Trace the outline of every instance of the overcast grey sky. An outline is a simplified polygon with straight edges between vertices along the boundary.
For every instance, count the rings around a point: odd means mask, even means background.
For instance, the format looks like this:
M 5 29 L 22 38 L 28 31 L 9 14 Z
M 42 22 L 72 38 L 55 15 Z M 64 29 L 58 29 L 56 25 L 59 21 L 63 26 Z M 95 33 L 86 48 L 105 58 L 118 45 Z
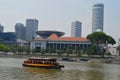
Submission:
M 1 23 L 4 27 L 6 32 L 10 31 L 10 32 L 14 31 L 14 27 L 16 23 L 23 23 L 25 26 L 25 22 L 27 18 L 35 18 L 39 20 L 39 30 L 56 30 L 65 32 L 67 34 L 64 36 L 70 36 L 71 34 L 71 22 L 75 21 L 77 20 L 82 22 L 82 36 L 85 37 L 90 33 L 91 33 L 92 27 L 92 8 L 94 4 L 99 3 L 103 3 L 104 5 L 104 32 L 109 35 L 110 35 L 117 40 L 119 37 L 120 39 L 120 0 L 0 0 L 0 25 Z

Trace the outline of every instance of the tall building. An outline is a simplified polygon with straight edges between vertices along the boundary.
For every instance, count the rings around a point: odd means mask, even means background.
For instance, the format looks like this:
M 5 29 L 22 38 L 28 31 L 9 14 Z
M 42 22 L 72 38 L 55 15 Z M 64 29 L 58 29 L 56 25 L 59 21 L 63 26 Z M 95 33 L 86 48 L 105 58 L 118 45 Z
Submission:
M 1 34 L 4 30 L 4 27 L 0 24 L 0 32 Z
M 38 31 L 38 20 L 36 19 L 27 19 L 26 22 L 26 40 L 31 41 L 32 40 L 37 36 L 36 31 Z
M 18 22 L 15 26 L 16 39 L 20 39 L 25 40 L 26 39 L 26 35 L 25 37 L 26 33 L 26 28 L 23 24 L 19 23 Z
M 104 17 L 104 5 L 100 3 L 98 4 L 93 5 L 93 9 L 92 18 L 92 32 L 94 32 L 99 29 L 99 30 L 103 31 Z
M 74 21 L 76 22 L 72 22 L 71 31 L 71 37 L 81 37 L 81 33 L 82 29 L 81 31 L 82 27 L 82 23 L 78 21 Z

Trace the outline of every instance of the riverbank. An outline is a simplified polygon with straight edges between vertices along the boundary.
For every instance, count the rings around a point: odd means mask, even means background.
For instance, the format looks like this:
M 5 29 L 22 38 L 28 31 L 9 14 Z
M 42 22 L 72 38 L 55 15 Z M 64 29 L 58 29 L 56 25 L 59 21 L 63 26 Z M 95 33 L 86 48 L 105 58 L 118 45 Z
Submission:
M 28 59 L 30 57 L 39 57 L 46 58 L 44 57 L 57 58 L 58 60 L 67 61 L 76 61 L 85 62 L 89 62 L 102 63 L 109 63 L 120 64 L 120 56 L 112 59 L 113 60 L 111 60 L 107 58 L 93 57 L 94 58 L 88 57 L 82 57 L 68 56 L 70 57 L 62 56 L 48 55 L 32 54 L 28 54 L 30 55 L 24 54 L 16 54 L 12 55 L 0 55 L 0 57 L 5 58 L 19 58 Z M 67 60 L 62 60 L 63 58 Z

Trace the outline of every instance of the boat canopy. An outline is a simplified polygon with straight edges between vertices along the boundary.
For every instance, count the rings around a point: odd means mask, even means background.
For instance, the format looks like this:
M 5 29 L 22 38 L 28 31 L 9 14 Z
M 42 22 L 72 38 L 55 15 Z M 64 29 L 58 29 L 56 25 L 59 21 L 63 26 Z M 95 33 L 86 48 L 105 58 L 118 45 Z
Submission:
M 54 58 L 29 58 L 29 60 L 34 60 L 47 61 L 52 61 L 56 62 L 56 59 Z

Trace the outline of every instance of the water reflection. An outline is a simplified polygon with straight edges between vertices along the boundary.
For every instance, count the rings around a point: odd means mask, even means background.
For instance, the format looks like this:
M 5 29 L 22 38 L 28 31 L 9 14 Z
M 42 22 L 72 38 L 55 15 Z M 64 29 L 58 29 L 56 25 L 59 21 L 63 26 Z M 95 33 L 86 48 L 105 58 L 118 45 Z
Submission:
M 86 72 L 88 74 L 85 76 L 89 76 L 87 77 L 88 79 L 86 80 L 119 80 L 120 78 L 120 65 L 114 64 L 107 64 L 95 63 L 92 63 L 88 64 L 88 65 L 90 69 Z
M 104 80 L 120 80 L 120 65 L 118 64 L 119 65 L 115 64 L 104 64 L 103 67 L 104 71 L 103 69 L 103 72 L 105 76 L 104 75 Z
M 104 80 L 104 74 L 100 71 L 93 70 L 95 71 L 91 70 L 88 70 L 90 71 L 87 71 L 86 75 L 87 73 L 86 77 L 87 75 L 87 80 Z
M 48 69 L 34 68 L 30 68 L 27 67 L 23 68 L 23 70 L 27 76 L 28 75 L 29 75 L 29 79 L 27 79 L 27 80 L 31 79 L 29 80 L 36 79 L 43 80 L 41 79 L 48 80 L 56 79 L 54 78 L 58 76 L 56 75 L 58 71 L 59 72 L 61 71 L 59 70 L 52 69 Z
M 97 64 L 92 63 L 87 66 L 90 66 L 88 67 L 92 69 L 90 69 L 86 72 L 87 80 L 104 80 L 103 67 L 102 65 L 98 64 Z
M 32 74 L 30 73 L 37 74 L 49 74 L 53 75 L 54 74 L 58 71 L 59 71 L 61 70 L 49 69 L 36 68 L 29 67 L 25 67 L 22 69 L 26 72 Z

